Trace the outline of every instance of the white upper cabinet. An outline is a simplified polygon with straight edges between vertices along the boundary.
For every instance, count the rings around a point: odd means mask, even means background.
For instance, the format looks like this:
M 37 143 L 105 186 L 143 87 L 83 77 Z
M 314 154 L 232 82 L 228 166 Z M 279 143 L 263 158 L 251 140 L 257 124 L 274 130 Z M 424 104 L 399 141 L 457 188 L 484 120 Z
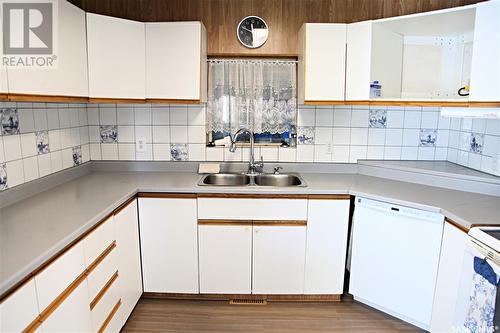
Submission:
M 202 22 L 162 22 L 160 23 L 146 23 L 146 98 L 155 99 L 196 100 L 202 102 L 206 100 L 206 30 Z
M 475 6 L 466 6 L 427 13 L 423 13 L 379 20 L 362 22 L 348 25 L 347 34 L 346 100 L 368 100 L 373 99 L 400 100 L 468 100 L 458 94 L 459 89 L 470 84 L 471 66 L 476 10 Z M 371 89 L 370 85 L 377 80 L 381 90 Z
M 100 15 L 87 13 L 88 70 L 89 74 L 89 98 L 141 99 L 145 99 L 145 23 Z
M 64 0 L 59 0 L 58 5 L 57 26 L 55 38 L 57 39 L 55 51 L 57 58 L 55 68 L 27 69 L 8 68 L 8 78 L 9 92 L 13 94 L 23 94 L 46 95 L 88 97 L 87 62 L 86 32 L 85 19 L 85 12 L 72 4 Z M 5 82 L 3 72 L 0 75 L 0 91 L 5 92 Z
M 474 35 L 474 42 L 472 56 L 471 89 L 470 96 L 470 101 L 500 101 L 500 1 L 488 1 L 477 5 Z
M 339 101 L 344 100 L 345 80 L 346 42 L 346 24 L 320 23 L 305 23 L 299 32 L 299 71 L 298 75 L 299 89 L 299 103 L 303 103 L 307 101 Z

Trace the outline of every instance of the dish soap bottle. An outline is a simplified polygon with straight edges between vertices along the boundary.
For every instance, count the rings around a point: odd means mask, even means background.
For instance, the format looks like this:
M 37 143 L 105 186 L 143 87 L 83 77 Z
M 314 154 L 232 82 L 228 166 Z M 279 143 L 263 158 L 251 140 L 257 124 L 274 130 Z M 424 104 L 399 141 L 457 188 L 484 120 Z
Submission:
M 381 96 L 382 89 L 382 85 L 376 80 L 374 80 L 373 83 L 370 84 L 370 99 L 380 98 Z

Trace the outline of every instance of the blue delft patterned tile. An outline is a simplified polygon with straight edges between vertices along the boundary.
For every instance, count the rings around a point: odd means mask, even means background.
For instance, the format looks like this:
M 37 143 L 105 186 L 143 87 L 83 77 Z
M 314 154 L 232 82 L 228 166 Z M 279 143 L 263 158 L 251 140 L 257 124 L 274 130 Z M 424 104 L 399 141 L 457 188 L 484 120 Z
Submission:
M 369 127 L 372 128 L 386 128 L 387 126 L 387 111 L 382 109 L 376 109 L 374 110 L 370 110 L 369 113 Z
M 186 144 L 171 144 L 170 151 L 171 156 L 172 160 L 177 161 L 187 161 L 188 159 L 188 145 Z
M 310 145 L 314 144 L 314 127 L 298 127 L 297 130 L 298 134 L 297 135 L 297 143 L 300 144 L 306 145 Z
M 6 190 L 8 186 L 7 182 L 7 179 L 6 164 L 4 163 L 2 164 L 0 164 L 0 191 Z
M 77 147 L 73 147 L 72 149 L 73 165 L 76 166 L 82 164 L 82 151 L 81 146 L 75 146 Z
M 478 154 L 482 154 L 484 142 L 484 134 L 475 133 L 471 133 L 470 138 L 470 152 L 476 153 Z
M 40 131 L 35 133 L 36 137 L 36 144 L 37 152 L 40 156 L 40 154 L 45 154 L 50 152 L 49 148 L 49 144 L 48 131 Z
M 433 147 L 431 146 L 436 146 L 437 136 L 437 130 L 435 129 L 422 129 L 420 130 L 419 141 L 419 145 L 422 146 L 428 146 Z
M 117 126 L 115 125 L 101 125 L 100 128 L 100 133 L 101 143 L 116 143 L 118 139 L 118 133 Z
M 0 110 L 0 119 L 1 133 L 4 135 L 18 134 L 19 132 L 19 117 L 17 109 L 11 108 L 6 108 L 8 109 L 4 109 Z

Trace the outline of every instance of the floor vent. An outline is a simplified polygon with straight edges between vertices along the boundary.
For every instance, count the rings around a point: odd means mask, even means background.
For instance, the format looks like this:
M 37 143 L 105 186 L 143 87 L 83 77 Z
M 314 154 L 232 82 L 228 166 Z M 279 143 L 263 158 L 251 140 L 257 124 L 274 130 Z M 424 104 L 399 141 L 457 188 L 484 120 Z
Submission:
M 228 302 L 232 305 L 267 305 L 267 300 L 263 299 L 233 299 Z

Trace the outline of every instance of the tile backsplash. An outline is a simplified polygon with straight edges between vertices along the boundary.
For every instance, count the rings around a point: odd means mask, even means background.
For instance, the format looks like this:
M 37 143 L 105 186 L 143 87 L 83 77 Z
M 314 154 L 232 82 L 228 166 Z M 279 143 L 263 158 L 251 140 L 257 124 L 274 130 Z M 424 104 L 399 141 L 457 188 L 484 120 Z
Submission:
M 239 148 L 232 154 L 226 147 L 206 147 L 205 120 L 205 105 L 98 104 L 4 103 L 0 103 L 0 191 L 91 160 L 194 161 L 248 161 L 249 148 Z M 256 156 L 262 155 L 265 161 L 274 162 L 355 163 L 358 159 L 427 160 L 449 161 L 492 174 L 500 176 L 500 120 L 440 118 L 439 108 L 338 106 L 332 107 L 299 106 L 297 121 L 297 148 L 265 147 L 256 147 Z

